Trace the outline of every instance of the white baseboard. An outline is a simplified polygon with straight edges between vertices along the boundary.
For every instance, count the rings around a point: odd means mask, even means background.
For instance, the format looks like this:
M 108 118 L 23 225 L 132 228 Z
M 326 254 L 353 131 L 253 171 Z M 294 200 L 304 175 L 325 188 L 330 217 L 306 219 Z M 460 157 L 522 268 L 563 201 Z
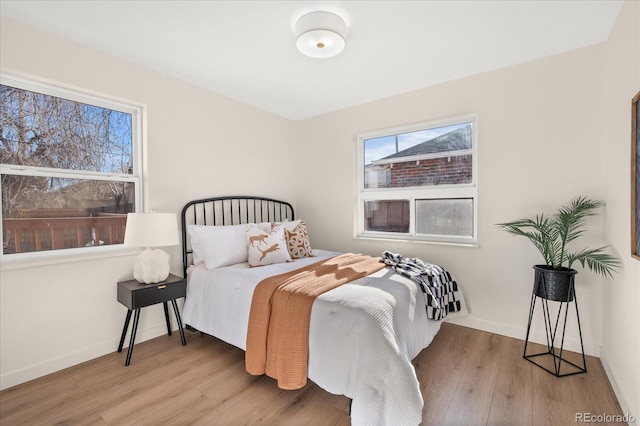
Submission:
M 119 337 L 102 342 L 52 359 L 17 370 L 6 373 L 0 376 L 0 391 L 26 382 L 64 369 L 116 351 L 119 343 Z M 136 334 L 136 344 L 168 333 L 165 322 L 160 324 L 143 330 L 139 329 Z M 123 349 L 123 367 L 126 355 Z M 128 347 L 129 338 L 128 334 L 125 343 Z M 176 324 L 172 325 L 177 330 Z
M 522 340 L 524 341 L 526 337 L 526 323 L 521 327 L 506 324 L 477 318 L 472 315 L 468 315 L 463 317 L 452 319 L 451 323 L 488 332 L 494 333 Z M 584 341 L 584 350 L 586 355 L 600 357 L 600 345 L 590 342 Z M 575 352 L 581 353 L 580 342 L 577 338 L 566 338 L 564 344 L 564 349 Z M 545 345 L 547 344 L 545 332 L 541 331 L 532 330 L 529 337 L 529 341 Z
M 600 359 L 606 374 L 619 403 L 623 414 L 626 414 L 629 420 L 628 424 L 631 426 L 640 426 L 640 412 L 636 411 L 639 407 L 632 407 L 618 385 L 617 375 L 610 367 L 606 350 L 602 348 Z

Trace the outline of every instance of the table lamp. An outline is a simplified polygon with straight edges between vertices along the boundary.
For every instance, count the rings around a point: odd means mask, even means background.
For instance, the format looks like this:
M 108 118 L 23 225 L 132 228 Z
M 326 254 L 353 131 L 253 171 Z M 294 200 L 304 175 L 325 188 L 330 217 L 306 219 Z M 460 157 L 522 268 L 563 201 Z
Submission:
M 134 266 L 133 276 L 138 282 L 148 284 L 164 281 L 168 276 L 170 271 L 169 254 L 162 250 L 155 249 L 157 247 L 178 245 L 179 241 L 176 213 L 128 213 L 125 231 L 124 244 L 128 246 L 147 247 L 137 256 Z

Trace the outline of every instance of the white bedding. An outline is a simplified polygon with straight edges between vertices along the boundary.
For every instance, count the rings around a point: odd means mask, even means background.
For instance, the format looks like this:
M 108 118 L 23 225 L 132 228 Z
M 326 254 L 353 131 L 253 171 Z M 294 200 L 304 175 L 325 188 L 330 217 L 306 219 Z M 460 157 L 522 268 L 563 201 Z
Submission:
M 341 286 L 318 297 L 313 305 L 310 324 L 308 378 L 329 392 L 352 397 L 351 417 L 353 425 L 392 424 L 410 425 L 421 423 L 423 400 L 411 360 L 430 343 L 440 327 L 441 322 L 427 319 L 424 295 L 413 281 L 385 268 L 376 273 Z M 253 290 L 262 279 L 296 269 L 339 254 L 321 250 L 313 250 L 317 257 L 298 259 L 292 262 L 248 269 L 246 263 L 208 270 L 203 264 L 191 267 L 183 315 L 184 323 L 242 349 L 246 350 L 246 336 Z M 463 310 L 446 318 L 466 313 L 463 303 Z

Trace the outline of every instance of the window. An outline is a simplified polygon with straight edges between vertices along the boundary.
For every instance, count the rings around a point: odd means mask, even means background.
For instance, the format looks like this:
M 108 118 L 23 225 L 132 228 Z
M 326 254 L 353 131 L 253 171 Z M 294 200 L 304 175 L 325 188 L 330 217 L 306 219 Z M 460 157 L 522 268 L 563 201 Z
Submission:
M 85 250 L 101 250 L 97 247 L 123 243 L 127 212 L 141 211 L 141 113 L 140 108 L 55 87 L 2 75 L 0 79 L 0 192 L 2 203 L 2 258 L 7 259 L 40 255 L 66 249 Z
M 359 176 L 357 236 L 363 238 L 381 238 L 474 244 L 476 240 L 476 224 L 477 210 L 476 121 L 475 116 L 435 123 L 427 123 L 399 129 L 394 129 L 358 136 L 358 164 Z

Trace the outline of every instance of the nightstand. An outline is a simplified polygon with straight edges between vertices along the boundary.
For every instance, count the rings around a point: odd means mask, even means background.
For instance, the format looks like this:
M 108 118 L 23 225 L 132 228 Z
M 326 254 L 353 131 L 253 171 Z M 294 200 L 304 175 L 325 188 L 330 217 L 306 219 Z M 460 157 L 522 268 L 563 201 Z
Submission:
M 120 341 L 117 352 L 121 352 L 131 317 L 132 311 L 134 314 L 134 318 L 125 366 L 129 365 L 131 360 L 140 313 L 141 308 L 159 303 L 163 303 L 168 335 L 171 335 L 171 325 L 169 315 L 167 301 L 172 304 L 181 338 L 182 346 L 186 345 L 186 341 L 179 311 L 177 305 L 176 300 L 186 296 L 186 279 L 170 274 L 165 281 L 153 284 L 144 284 L 140 283 L 136 280 L 131 280 L 119 282 L 117 286 L 117 300 L 129 309 L 128 310 L 126 317 Z

